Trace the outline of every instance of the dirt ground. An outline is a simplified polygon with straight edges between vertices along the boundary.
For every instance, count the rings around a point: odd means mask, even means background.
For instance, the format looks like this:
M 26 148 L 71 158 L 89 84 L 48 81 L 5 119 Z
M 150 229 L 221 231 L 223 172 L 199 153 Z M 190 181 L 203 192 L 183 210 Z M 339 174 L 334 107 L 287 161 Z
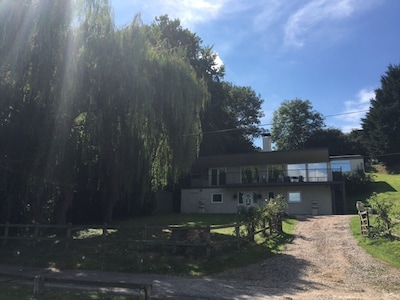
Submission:
M 255 291 L 249 297 L 237 295 L 234 299 L 400 299 L 400 270 L 392 267 L 373 258 L 362 250 L 352 236 L 349 226 L 351 216 L 310 216 L 308 217 L 300 217 L 295 233 L 295 238 L 280 255 L 267 260 L 259 264 L 227 272 L 218 276 L 218 278 L 234 281 L 243 280 L 243 285 L 252 285 Z

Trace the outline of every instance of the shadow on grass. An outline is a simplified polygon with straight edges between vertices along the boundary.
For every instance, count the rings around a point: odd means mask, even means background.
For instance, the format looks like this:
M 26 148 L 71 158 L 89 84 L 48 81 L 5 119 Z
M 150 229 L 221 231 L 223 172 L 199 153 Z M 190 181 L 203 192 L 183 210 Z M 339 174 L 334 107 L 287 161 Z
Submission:
M 205 247 L 186 247 L 181 251 L 177 251 L 173 245 L 152 245 L 140 243 L 131 243 L 128 239 L 123 243 L 118 237 L 118 242 L 112 242 L 111 238 L 108 242 L 103 242 L 101 237 L 92 237 L 86 240 L 74 240 L 67 248 L 63 242 L 57 243 L 46 241 L 37 242 L 34 246 L 31 242 L 10 241 L 0 249 L 0 263 L 38 267 L 52 267 L 60 269 L 67 269 L 116 271 L 134 273 L 151 273 L 177 275 L 201 276 L 215 274 L 233 268 L 237 268 L 256 263 L 272 256 L 279 251 L 281 246 L 292 239 L 292 235 L 287 234 L 270 236 L 263 242 L 258 244 L 247 243 L 238 248 L 236 240 L 230 236 L 219 234 L 213 234 L 212 241 L 226 240 L 226 243 L 213 245 L 211 249 L 211 257 L 207 258 Z
M 373 182 L 371 183 L 372 187 L 372 190 L 377 193 L 395 192 L 397 192 L 397 190 L 392 186 L 386 182 L 382 181 L 377 181 L 379 182 Z

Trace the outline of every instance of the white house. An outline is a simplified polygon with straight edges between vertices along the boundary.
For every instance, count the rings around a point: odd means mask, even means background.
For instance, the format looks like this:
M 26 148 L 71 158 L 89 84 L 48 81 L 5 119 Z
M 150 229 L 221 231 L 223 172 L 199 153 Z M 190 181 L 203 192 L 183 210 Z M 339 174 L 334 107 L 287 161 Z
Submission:
M 357 170 L 364 170 L 363 160 L 362 156 L 350 156 L 330 157 L 327 149 L 311 149 L 306 150 L 284 151 L 267 151 L 251 153 L 202 157 L 198 158 L 192 168 L 190 184 L 181 191 L 181 213 L 236 213 L 238 206 L 246 206 L 259 205 L 281 193 L 286 199 L 288 204 L 288 214 L 321 214 L 326 215 L 346 212 L 345 186 L 341 174 Z

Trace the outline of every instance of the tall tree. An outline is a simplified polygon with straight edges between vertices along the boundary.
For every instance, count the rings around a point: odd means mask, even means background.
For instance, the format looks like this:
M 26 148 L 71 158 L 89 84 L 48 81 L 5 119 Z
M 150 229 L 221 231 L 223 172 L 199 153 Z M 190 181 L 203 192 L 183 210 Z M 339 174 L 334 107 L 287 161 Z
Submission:
M 215 84 L 211 94 L 212 98 L 206 110 L 202 119 L 202 127 L 204 132 L 200 155 L 210 155 L 240 153 L 254 151 L 253 138 L 260 136 L 264 131 L 257 126 L 260 124 L 260 119 L 263 115 L 261 108 L 263 101 L 250 87 L 240 87 L 224 81 Z
M 381 78 L 381 87 L 375 90 L 375 98 L 370 100 L 370 108 L 364 119 L 362 119 L 363 139 L 370 155 L 375 158 L 385 163 L 389 166 L 395 164 L 399 161 L 400 143 L 400 65 L 389 65 L 388 69 L 385 74 Z
M 174 48 L 183 47 L 185 50 L 186 57 L 196 72 L 197 76 L 204 79 L 206 81 L 211 98 L 207 103 L 201 118 L 201 125 L 203 133 L 203 138 L 201 144 L 200 155 L 205 155 L 246 152 L 254 150 L 252 139 L 261 135 L 262 131 L 258 126 L 262 116 L 261 105 L 263 101 L 250 87 L 239 87 L 227 82 L 222 81 L 225 73 L 225 67 L 217 64 L 217 55 L 210 46 L 203 46 L 202 41 L 198 36 L 187 29 L 183 29 L 179 20 L 170 20 L 167 15 L 157 17 L 151 28 L 153 36 Z
M 359 138 L 359 131 L 355 130 L 349 133 L 344 133 L 340 130 L 335 128 L 329 128 L 327 129 L 323 129 L 313 132 L 309 138 L 305 141 L 304 146 L 306 148 L 315 148 L 324 147 L 329 148 L 330 155 L 350 155 L 355 154 L 364 155 L 366 154 L 362 144 Z
M 137 19 L 129 26 L 116 31 L 109 0 L 85 0 L 76 2 L 80 15 L 71 15 L 72 1 L 31 0 L 21 1 L 3 0 L 0 21 L 1 29 L 0 34 L 0 90 L 2 97 L 0 105 L 0 171 L 0 217 L 4 220 L 12 220 L 12 216 L 22 216 L 27 221 L 42 221 L 64 223 L 70 215 L 85 216 L 81 209 L 107 221 L 111 220 L 116 204 L 132 213 L 151 204 L 154 192 L 171 182 L 175 181 L 188 171 L 199 150 L 201 135 L 200 115 L 209 96 L 204 79 L 199 77 L 188 61 L 183 46 L 172 47 L 159 38 L 150 35 L 151 30 Z
M 56 2 L 48 0 L 34 1 L 2 1 L 2 28 L 0 57 L 2 66 L 1 75 L 1 87 L 7 89 L 3 99 L 6 106 L 8 121 L 2 124 L 2 134 L 5 134 L 7 147 L 3 149 L 6 160 L 5 170 L 12 173 L 7 174 L 3 187 L 7 194 L 6 199 L 12 198 L 14 203 L 7 202 L 8 219 L 19 218 L 24 215 L 26 221 L 48 221 L 52 219 L 51 213 L 59 194 L 54 183 L 52 169 L 54 164 L 49 163 L 50 160 L 57 161 L 51 149 L 53 145 L 53 130 L 57 116 L 56 112 L 58 108 L 57 102 L 64 56 L 62 51 L 68 34 L 71 1 Z M 17 209 L 24 209 L 25 214 L 21 214 Z M 13 213 L 10 207 L 17 208 Z M 15 186 L 19 192 L 14 193 Z
M 273 121 L 271 133 L 271 137 L 278 150 L 289 150 L 302 149 L 305 147 L 305 143 L 315 132 L 324 128 L 325 126 L 322 115 L 318 112 L 314 110 L 310 101 L 298 99 L 288 101 L 288 100 L 283 101 L 278 109 L 273 114 Z

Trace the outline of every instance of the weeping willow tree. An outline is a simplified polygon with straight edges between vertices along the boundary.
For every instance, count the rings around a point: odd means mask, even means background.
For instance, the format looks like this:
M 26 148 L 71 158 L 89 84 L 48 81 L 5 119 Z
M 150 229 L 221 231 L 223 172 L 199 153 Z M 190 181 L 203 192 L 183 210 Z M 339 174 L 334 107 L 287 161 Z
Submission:
M 10 199 L 6 204 L 7 218 L 21 218 L 34 221 L 49 221 L 52 217 L 55 203 L 59 194 L 54 178 L 53 168 L 56 160 L 49 164 L 52 156 L 53 131 L 57 117 L 56 110 L 60 85 L 60 74 L 63 68 L 63 52 L 70 22 L 70 1 L 56 2 L 48 0 L 32 1 L 0 1 L 0 8 L 2 16 L 1 58 L 1 87 L 8 91 L 1 100 L 7 105 L 2 107 L 2 112 L 7 115 L 7 121 L 2 124 L 1 132 L 7 147 L 1 149 L 5 163 L 2 189 L 6 199 Z
M 0 87 L 2 94 L 0 109 L 1 159 L 0 190 L 4 220 L 12 220 L 11 215 L 23 216 L 24 220 L 65 223 L 68 217 L 89 212 L 108 221 L 112 220 L 114 208 L 118 205 L 132 214 L 152 201 L 152 194 L 186 173 L 198 153 L 201 138 L 200 115 L 208 96 L 206 85 L 196 74 L 185 54 L 186 49 L 165 44 L 163 40 L 150 35 L 151 31 L 136 18 L 128 27 L 115 29 L 111 6 L 107 0 L 54 1 L 50 0 L 20 1 L 4 0 L 0 2 L 1 25 L 0 42 L 1 76 Z
M 118 205 L 131 213 L 149 204 L 155 191 L 178 179 L 183 173 L 187 172 L 198 153 L 201 135 L 199 115 L 208 97 L 208 93 L 204 82 L 197 77 L 183 53 L 185 49 L 173 48 L 161 41 L 155 43 L 151 41 L 147 29 L 136 16 L 130 26 L 117 30 L 113 27 L 112 13 L 107 1 L 85 1 L 83 8 L 83 19 L 79 29 L 82 46 L 79 52 L 85 69 L 78 72 L 88 75 L 83 81 L 81 94 L 86 104 L 86 110 L 80 113 L 81 132 L 87 147 L 82 148 L 88 156 L 85 160 L 91 162 L 87 170 L 89 177 L 93 202 L 100 206 L 104 220 L 108 221 L 112 219 L 114 206 Z M 190 133 L 195 135 L 184 138 Z

